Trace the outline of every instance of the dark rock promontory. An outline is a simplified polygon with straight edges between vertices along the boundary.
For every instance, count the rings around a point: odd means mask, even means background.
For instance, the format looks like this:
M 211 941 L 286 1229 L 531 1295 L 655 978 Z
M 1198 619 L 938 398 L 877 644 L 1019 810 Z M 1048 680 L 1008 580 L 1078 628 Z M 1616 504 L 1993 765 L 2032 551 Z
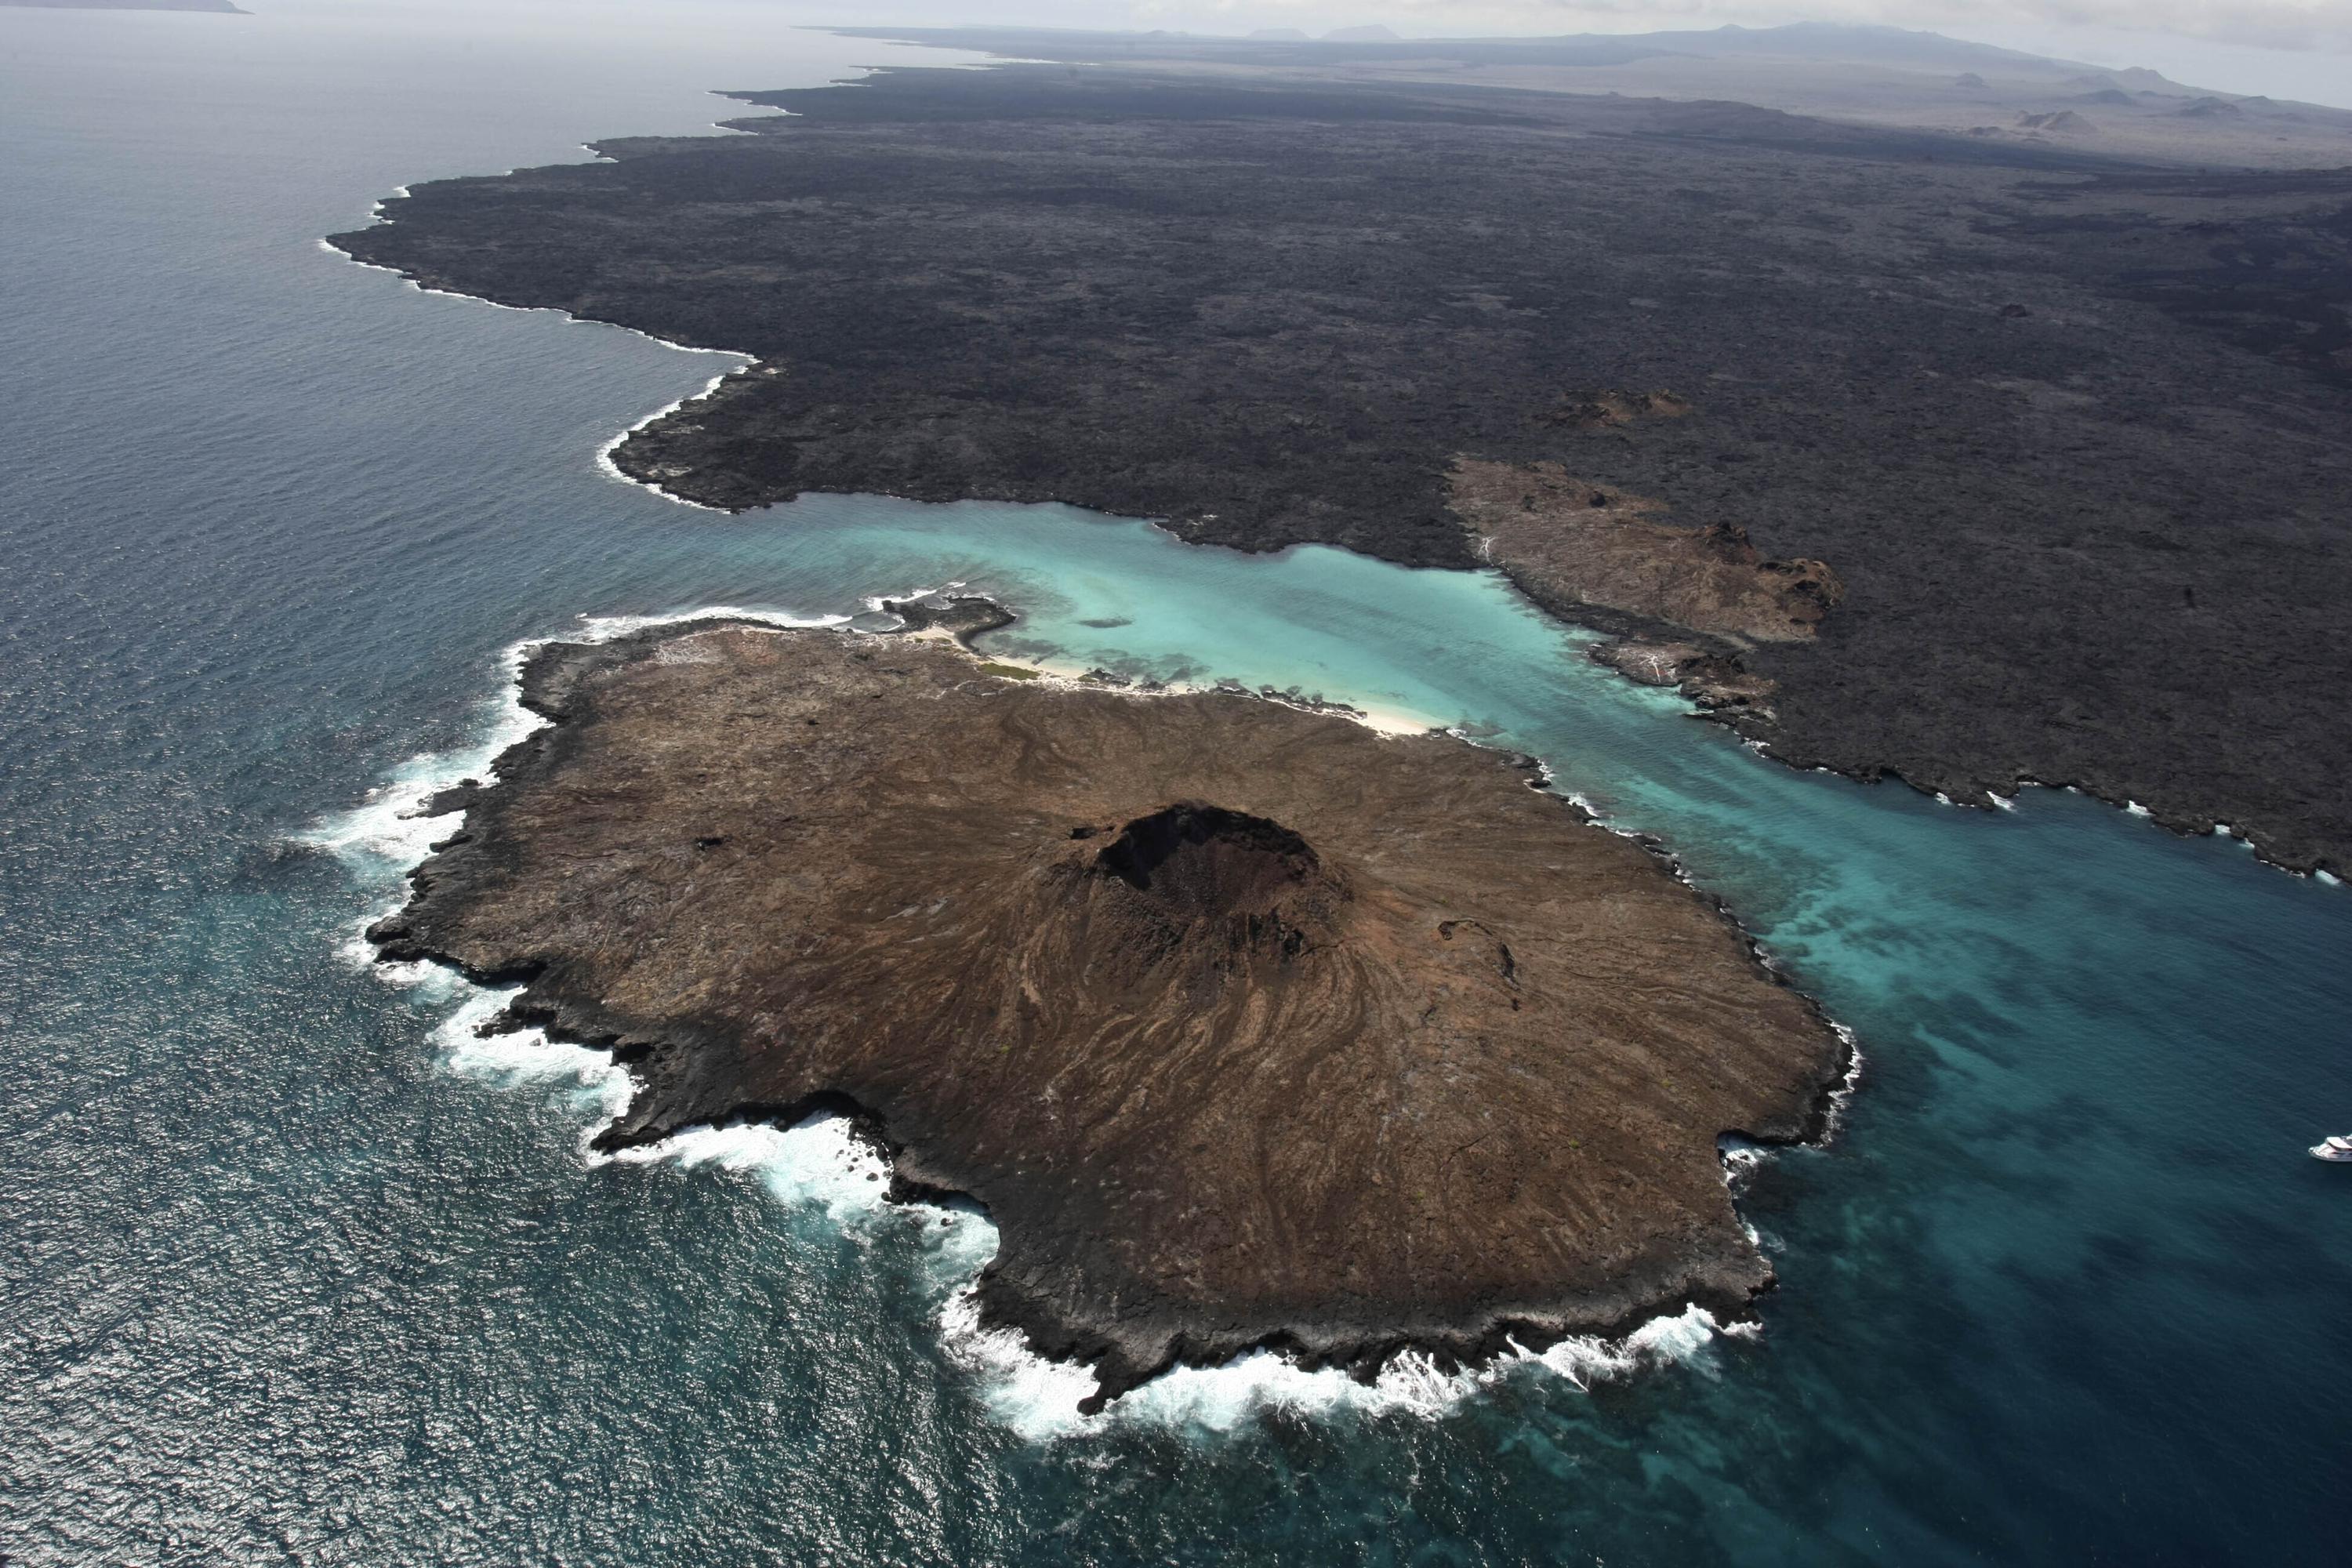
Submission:
M 1772 640 L 1617 615 L 1613 632 L 1698 646 L 1722 689 L 1771 693 L 1719 710 L 1782 758 L 1983 800 L 2029 779 L 2076 784 L 2188 830 L 2228 820 L 2284 864 L 2352 868 L 2352 731 L 2332 706 L 2352 663 L 2352 171 L 2144 168 L 2066 142 L 1926 134 L 1730 104 L 1349 79 L 1303 58 L 1276 76 L 1266 53 L 1396 47 L 1256 44 L 1188 66 L 1183 39 L 1151 39 L 1149 64 L 1112 68 L 1112 42 L 1038 36 L 1024 47 L 1076 50 L 1066 63 L 889 72 L 856 86 L 742 96 L 793 113 L 739 121 L 751 135 L 605 142 L 606 163 L 424 184 L 339 246 L 436 287 L 620 322 L 760 362 L 622 444 L 614 458 L 629 474 L 719 508 L 748 508 L 812 489 L 1063 501 L 1161 520 L 1185 539 L 1259 550 L 1318 540 L 1412 565 L 1475 565 L 1480 533 L 1454 507 L 1459 461 L 1556 472 L 1655 506 L 1644 526 L 1752 547 L 1757 563 L 1820 563 L 1843 591 L 1806 637 Z M 1675 561 L 1722 577 L 1721 563 L 1654 530 Z
M 993 1215 L 1003 1243 L 980 1288 L 982 1311 L 1050 1354 L 1089 1362 L 1112 1394 L 1177 1359 L 1213 1361 L 1269 1342 L 1317 1362 L 1368 1364 L 1406 1342 L 1464 1356 L 1575 1331 L 1621 1329 L 1685 1300 L 1737 1310 L 1771 1275 L 1731 1206 L 1717 1138 L 1797 1139 L 1813 1129 L 1846 1052 L 1807 1000 L 1773 979 L 1733 924 L 1643 847 L 1594 826 L 1508 758 L 1438 734 L 1388 738 L 1352 720 L 1226 692 L 1150 695 L 1000 675 L 940 629 L 878 636 L 718 622 L 540 649 L 523 670 L 524 700 L 556 721 L 501 757 L 494 783 L 465 793 L 466 826 L 417 871 L 411 903 L 370 933 L 387 958 L 445 960 L 479 980 L 525 984 L 512 1015 L 614 1051 L 639 1087 L 605 1143 L 652 1141 L 689 1124 L 854 1104 L 891 1150 L 901 1193 L 969 1193 Z

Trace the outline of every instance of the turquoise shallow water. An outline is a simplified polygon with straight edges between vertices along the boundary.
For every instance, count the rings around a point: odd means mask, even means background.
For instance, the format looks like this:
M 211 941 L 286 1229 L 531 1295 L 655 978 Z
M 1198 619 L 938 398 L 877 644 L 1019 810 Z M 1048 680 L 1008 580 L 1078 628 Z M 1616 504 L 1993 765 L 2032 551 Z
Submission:
M 2352 1402 L 2352 1189 L 2302 1146 L 2352 1123 L 2352 900 L 2216 840 L 2182 841 L 2077 796 L 2031 791 L 2000 815 L 1780 768 L 1594 667 L 1490 577 L 1401 571 L 1324 550 L 1246 559 L 1067 510 L 823 497 L 743 520 L 690 510 L 598 476 L 589 456 L 617 427 L 701 384 L 711 364 L 616 331 L 425 296 L 315 249 L 400 180 L 562 156 L 583 136 L 692 126 L 709 80 L 805 81 L 860 57 L 744 22 L 758 47 L 566 47 L 422 20 L 299 9 L 271 18 L 0 15 L 0 257 L 13 290 L 0 363 L 15 437 L 0 589 L 0 1024 L 15 1080 L 0 1109 L 0 1547 L 14 1562 L 2265 1562 L 2328 1545 L 2346 1499 L 2338 1417 Z M 394 893 L 397 864 L 343 836 L 389 824 L 383 785 L 462 766 L 499 720 L 504 648 L 604 617 L 728 604 L 816 615 L 953 579 L 1020 607 L 1008 652 L 1314 691 L 1454 725 L 1539 754 L 1614 824 L 1660 834 L 1862 1041 L 1867 1071 L 1836 1141 L 1769 1160 L 1744 1194 L 1782 1278 L 1752 1337 L 1677 1333 L 1630 1369 L 1519 1365 L 1466 1390 L 1400 1378 L 1374 1395 L 1258 1369 L 1172 1385 L 1118 1421 L 1076 1424 L 1055 1381 L 955 1331 L 954 1289 L 987 1251 L 984 1221 L 878 1210 L 825 1130 L 703 1143 L 656 1163 L 589 1164 L 580 1148 L 605 1092 L 578 1059 L 451 1032 L 453 988 L 387 985 L 349 958 L 352 930 Z

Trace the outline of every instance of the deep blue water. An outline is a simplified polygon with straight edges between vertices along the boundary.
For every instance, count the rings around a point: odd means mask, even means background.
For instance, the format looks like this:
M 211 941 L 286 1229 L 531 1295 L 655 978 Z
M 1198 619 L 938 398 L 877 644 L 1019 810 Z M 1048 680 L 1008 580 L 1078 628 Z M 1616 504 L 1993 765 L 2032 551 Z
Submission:
M 1323 550 L 1248 560 L 1068 510 L 822 498 L 740 520 L 688 510 L 598 475 L 590 456 L 617 428 L 703 383 L 715 364 L 619 331 L 422 294 L 317 249 L 401 182 L 576 155 L 580 139 L 699 125 L 708 85 L 792 85 L 897 51 L 792 33 L 753 6 L 551 27 L 311 4 L 247 18 L 0 12 L 0 379 L 9 434 L 0 531 L 0 1031 L 13 1080 L 0 1110 L 0 1547 L 10 1563 L 2267 1563 L 2333 1548 L 2350 1500 L 2342 1415 L 2352 1405 L 2352 1173 L 2303 1157 L 2320 1132 L 2352 1129 L 2352 896 L 2070 795 L 2032 791 L 2001 815 L 1780 768 L 1598 669 L 1490 577 L 1401 571 Z M 954 1294 L 988 1251 L 985 1219 L 882 1210 L 831 1130 L 703 1138 L 651 1162 L 590 1163 L 581 1145 L 611 1090 L 582 1052 L 471 1038 L 453 984 L 386 984 L 351 954 L 355 928 L 397 895 L 403 799 L 471 763 L 500 721 L 506 648 L 604 617 L 728 604 L 815 615 L 959 578 L 1024 610 L 1007 653 L 1291 686 L 1479 731 L 1539 753 L 1615 823 L 1660 833 L 1860 1039 L 1868 1068 L 1835 1142 L 1765 1162 L 1743 1197 L 1782 1275 L 1752 1336 L 1683 1322 L 1627 1354 L 1589 1350 L 1451 1382 L 1400 1371 L 1372 1391 L 1257 1364 L 1173 1379 L 1093 1423 L 1068 1412 L 1068 1383 L 961 1327 Z

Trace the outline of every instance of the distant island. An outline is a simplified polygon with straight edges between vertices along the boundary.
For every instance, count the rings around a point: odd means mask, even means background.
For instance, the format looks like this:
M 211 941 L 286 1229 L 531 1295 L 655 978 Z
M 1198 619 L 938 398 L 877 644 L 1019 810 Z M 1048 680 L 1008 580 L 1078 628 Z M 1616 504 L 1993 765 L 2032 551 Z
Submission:
M 32 8 L 176 11 L 244 15 L 248 14 L 229 0 L 0 0 L 0 6 Z
M 1443 735 L 1385 737 L 1355 720 L 1236 693 L 1152 694 L 1049 680 L 978 658 L 945 634 L 1002 623 L 992 605 L 902 607 L 920 631 L 885 636 L 712 621 L 538 650 L 521 672 L 525 703 L 555 722 L 499 759 L 496 782 L 444 797 L 467 822 L 416 873 L 411 903 L 370 932 L 386 959 L 437 959 L 487 984 L 522 984 L 510 1018 L 612 1049 L 639 1086 L 604 1145 L 653 1142 L 695 1123 L 846 1110 L 891 1152 L 898 1195 L 971 1194 L 1000 1227 L 1002 1250 L 979 1286 L 982 1312 L 1048 1353 L 1093 1364 L 1104 1399 L 1169 1366 L 1276 1344 L 1313 1363 L 1370 1367 L 1403 1344 L 1465 1358 L 1584 1331 L 1620 1331 L 1686 1301 L 1736 1313 L 1772 1276 L 1731 1205 L 1718 1138 L 1791 1141 L 1816 1131 L 1848 1052 L 1808 1001 L 1770 974 L 1730 921 L 1652 853 L 1537 787 L 1523 762 Z
M 338 246 L 437 288 L 617 322 L 759 362 L 621 444 L 617 467 L 678 497 L 731 510 L 821 490 L 1062 501 L 1160 521 L 1184 540 L 1260 551 L 1319 541 L 1413 566 L 1498 566 L 1548 610 L 1613 634 L 1600 654 L 1632 677 L 1677 686 L 1778 758 L 1987 804 L 2031 781 L 2074 784 L 2187 832 L 2229 824 L 2281 865 L 2352 871 L 2352 732 L 2332 703 L 2352 682 L 2352 113 L 2201 94 L 2146 72 L 2112 72 L 1889 28 L 1797 27 L 1601 38 L 1335 42 L 959 29 L 869 34 L 1017 52 L 1028 60 L 982 70 L 890 70 L 856 85 L 737 96 L 792 114 L 735 121 L 736 135 L 604 142 L 604 162 L 422 184 Z

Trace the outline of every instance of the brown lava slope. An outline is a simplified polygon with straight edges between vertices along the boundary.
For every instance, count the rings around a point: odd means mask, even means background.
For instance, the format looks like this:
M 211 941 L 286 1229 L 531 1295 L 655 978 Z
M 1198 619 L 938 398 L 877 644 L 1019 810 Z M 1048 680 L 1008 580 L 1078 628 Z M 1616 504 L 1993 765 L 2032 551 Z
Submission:
M 1003 1247 L 980 1286 L 983 1313 L 1051 1354 L 1093 1362 L 1108 1395 L 1170 1364 L 1279 1342 L 1312 1360 L 1368 1365 L 1402 1342 L 1458 1354 L 1630 1322 L 1682 1300 L 1736 1310 L 1771 1278 L 1731 1207 L 1717 1135 L 1792 1140 L 1811 1129 L 1844 1050 L 1804 997 L 1774 981 L 1732 923 L 1640 846 L 1594 827 L 1507 758 L 1439 735 L 1386 739 L 1355 721 L 1228 693 L 1153 697 L 999 679 L 950 640 L 772 629 L 719 622 L 539 651 L 524 670 L 524 700 L 556 721 L 502 757 L 498 784 L 465 794 L 468 823 L 418 871 L 412 903 L 370 933 L 387 957 L 442 959 L 483 980 L 528 981 L 514 1015 L 615 1050 L 640 1087 L 607 1142 L 649 1142 L 688 1124 L 854 1102 L 894 1152 L 900 1190 L 967 1192 L 991 1209 Z
M 1644 684 L 1677 684 L 1708 709 L 1739 709 L 1739 719 L 1769 718 L 1775 683 L 1745 668 L 1738 653 L 1760 644 L 1810 640 L 1843 595 L 1843 584 L 1825 562 L 1764 560 L 1738 524 L 1684 527 L 1665 520 L 1664 503 L 1570 476 L 1556 462 L 1522 466 L 1464 458 L 1453 466 L 1452 507 L 1479 539 L 1481 552 L 1536 603 L 1563 617 L 1633 634 L 1595 647 L 1594 657 Z M 1642 634 L 1662 625 L 1706 640 L 1664 639 Z M 1622 397 L 1612 394 L 1588 407 L 1608 408 Z

